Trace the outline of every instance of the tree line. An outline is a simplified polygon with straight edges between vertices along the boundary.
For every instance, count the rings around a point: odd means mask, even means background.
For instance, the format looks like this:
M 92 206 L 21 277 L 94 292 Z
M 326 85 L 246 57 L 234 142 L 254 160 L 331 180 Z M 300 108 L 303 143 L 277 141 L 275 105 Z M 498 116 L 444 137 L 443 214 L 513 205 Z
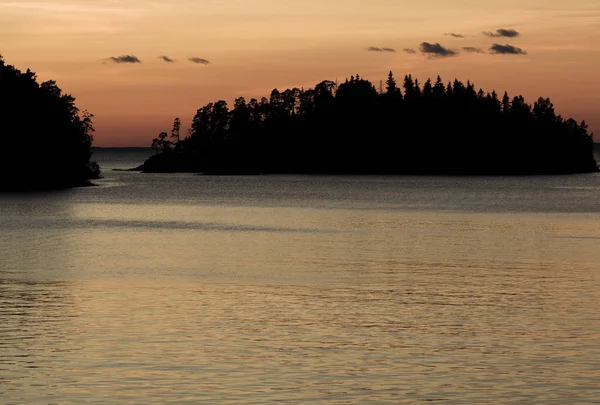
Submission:
M 550 99 L 540 97 L 533 105 L 526 103 L 521 95 L 512 98 L 505 92 L 501 99 L 495 91 L 489 93 L 477 88 L 470 81 L 465 84 L 457 79 L 445 84 L 439 76 L 422 84 L 409 73 L 400 86 L 391 71 L 387 78 L 385 91 L 378 91 L 372 83 L 356 74 L 340 84 L 326 80 L 309 89 L 272 90 L 269 98 L 254 99 L 237 98 L 231 110 L 223 100 L 208 104 L 197 110 L 187 136 L 181 137 L 181 121 L 176 119 L 170 135 L 164 132 L 153 140 L 152 147 L 158 152 L 141 167 L 145 171 L 184 171 L 233 174 L 261 173 L 452 174 L 509 174 L 586 172 L 598 170 L 593 155 L 593 136 L 587 132 L 587 124 L 557 115 Z
M 85 111 L 81 113 L 75 105 L 75 99 L 70 95 L 64 94 L 54 81 L 46 81 L 39 84 L 35 73 L 30 70 L 23 72 L 11 65 L 7 65 L 0 54 L 0 132 L 4 139 L 11 142 L 5 144 L 0 159 L 0 171 L 2 175 L 0 182 L 0 190 L 56 189 L 84 185 L 90 180 L 100 176 L 99 165 L 90 161 L 93 129 L 92 115 Z

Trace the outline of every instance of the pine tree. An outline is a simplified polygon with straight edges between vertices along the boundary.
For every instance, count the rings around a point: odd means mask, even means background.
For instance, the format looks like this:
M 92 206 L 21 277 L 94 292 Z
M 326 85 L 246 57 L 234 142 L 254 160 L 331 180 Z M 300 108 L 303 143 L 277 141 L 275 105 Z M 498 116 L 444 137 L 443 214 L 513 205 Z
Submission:
M 507 92 L 505 91 L 502 101 L 502 109 L 503 113 L 508 113 L 510 110 L 510 99 Z
M 171 137 L 176 145 L 178 142 L 179 144 L 180 138 L 181 121 L 179 118 L 175 118 L 173 125 L 173 127 L 171 133 Z
M 434 97 L 438 99 L 442 99 L 445 98 L 445 87 L 442 80 L 440 76 L 438 75 L 433 89 Z
M 399 91 L 396 81 L 393 75 L 392 71 L 390 71 L 388 75 L 388 78 L 386 82 L 386 94 L 393 94 Z
M 432 83 L 430 78 L 428 78 L 423 87 L 423 91 L 422 92 L 424 97 L 429 98 L 433 96 L 433 88 Z
M 414 98 L 415 93 L 414 84 L 411 74 L 405 76 L 403 85 L 404 89 L 405 97 L 408 99 Z
M 420 98 L 422 93 L 421 90 L 420 85 L 418 79 L 415 79 L 414 89 L 415 95 L 416 98 Z

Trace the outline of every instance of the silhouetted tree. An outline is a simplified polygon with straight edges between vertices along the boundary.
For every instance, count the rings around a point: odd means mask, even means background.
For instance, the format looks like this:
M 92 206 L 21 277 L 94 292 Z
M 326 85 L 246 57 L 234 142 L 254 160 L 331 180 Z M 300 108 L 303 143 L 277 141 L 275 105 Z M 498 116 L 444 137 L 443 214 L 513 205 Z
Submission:
M 412 75 L 409 74 L 405 76 L 403 85 L 404 91 L 404 96 L 407 100 L 411 101 L 414 100 L 415 96 L 416 95 L 414 82 L 412 78 Z
M 36 74 L 30 70 L 23 72 L 6 63 L 0 55 L 0 131 L 6 141 L 10 137 L 14 147 L 6 148 L 0 159 L 0 171 L 4 174 L 0 184 L 0 190 L 15 189 L 49 189 L 69 187 L 87 184 L 88 180 L 100 177 L 99 165 L 90 161 L 94 129 L 92 120 L 93 115 L 86 111 L 80 112 L 75 105 L 75 99 L 70 95 L 64 94 L 54 81 L 48 81 L 38 84 Z
M 423 89 L 422 93 L 425 98 L 431 98 L 433 95 L 433 87 L 431 81 L 432 80 L 428 78 L 423 87 Z
M 419 79 L 415 79 L 414 84 L 414 88 L 415 98 L 418 99 L 420 98 L 422 94 L 419 81 L 417 80 Z
M 392 71 L 390 71 L 388 75 L 388 78 L 386 82 L 386 93 L 389 95 L 394 94 L 400 91 L 394 78 Z
M 509 113 L 510 111 L 510 99 L 507 92 L 505 91 L 502 101 L 502 109 L 503 113 Z
M 171 151 L 171 145 L 173 145 L 172 141 L 168 140 L 168 134 L 165 132 L 161 132 L 158 136 L 158 137 L 153 139 L 151 147 L 156 151 L 156 153 L 162 152 L 166 153 Z
M 549 98 L 540 98 L 531 106 L 520 95 L 511 100 L 506 92 L 500 102 L 497 92 L 486 93 L 469 81 L 465 84 L 457 79 L 445 85 L 439 75 L 433 84 L 429 78 L 423 86 L 409 74 L 405 75 L 401 91 L 390 71 L 386 83 L 386 91 L 380 94 L 370 81 L 355 74 L 338 86 L 330 80 L 321 81 L 313 89 L 274 89 L 268 98 L 246 100 L 241 97 L 235 100 L 233 109 L 229 111 L 225 102 L 210 103 L 198 110 L 193 120 L 189 136 L 183 140 L 174 137 L 176 154 L 159 138 L 152 144 L 163 151 L 145 163 L 145 171 L 171 171 L 180 170 L 219 173 L 426 173 L 434 174 L 557 173 L 594 171 L 598 169 L 592 153 L 592 135 L 588 134 L 586 124 L 557 116 Z
M 438 74 L 434 87 L 433 91 L 435 99 L 441 100 L 445 98 L 446 94 L 445 86 L 444 85 L 442 80 L 440 76 Z
M 173 127 L 171 133 L 171 138 L 173 143 L 176 144 L 180 141 L 181 122 L 179 118 L 175 118 L 173 125 Z

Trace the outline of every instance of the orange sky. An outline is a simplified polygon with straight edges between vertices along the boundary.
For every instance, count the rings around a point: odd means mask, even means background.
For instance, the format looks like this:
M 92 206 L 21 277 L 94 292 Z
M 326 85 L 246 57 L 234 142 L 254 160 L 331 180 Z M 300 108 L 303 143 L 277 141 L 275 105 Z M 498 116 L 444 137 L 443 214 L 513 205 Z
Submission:
M 407 72 L 423 81 L 439 74 L 447 81 L 456 77 L 464 81 L 470 79 L 486 90 L 509 91 L 510 95 L 522 94 L 531 102 L 540 95 L 551 97 L 559 113 L 588 121 L 600 142 L 600 81 L 597 76 L 600 66 L 600 0 L 302 0 L 0 0 L 0 51 L 7 63 L 37 72 L 40 80 L 55 79 L 62 89 L 76 97 L 78 106 L 95 114 L 95 146 L 149 146 L 152 138 L 162 131 L 170 131 L 173 119 L 179 116 L 186 127 L 197 109 L 209 102 L 223 99 L 232 104 L 234 98 L 243 94 L 246 98 L 268 96 L 272 88 L 307 87 L 325 79 L 335 80 L 357 73 L 377 83 L 392 69 L 399 79 Z M 472 53 L 462 51 L 455 57 L 430 58 L 419 52 L 408 55 L 403 48 L 417 49 L 423 41 L 458 50 L 467 46 L 488 50 L 493 43 L 510 44 L 523 49 L 527 55 Z M 511 38 L 490 38 L 481 33 L 500 28 L 517 30 L 521 35 Z M 135 54 L 143 63 L 114 63 L 107 58 Z M 367 52 L 369 46 L 394 48 L 398 52 Z M 192 56 L 208 60 L 210 64 L 196 64 L 189 61 Z M 157 58 L 164 54 L 177 61 L 169 64 Z M 464 38 L 453 38 L 445 33 L 463 34 Z

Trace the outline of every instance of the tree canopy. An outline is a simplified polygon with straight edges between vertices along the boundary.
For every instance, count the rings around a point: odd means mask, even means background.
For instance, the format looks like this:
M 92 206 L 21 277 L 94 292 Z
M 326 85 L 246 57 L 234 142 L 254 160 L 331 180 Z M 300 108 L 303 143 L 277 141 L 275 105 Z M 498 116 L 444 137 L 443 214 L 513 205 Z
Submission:
M 6 63 L 0 55 L 0 132 L 6 141 L 0 156 L 0 169 L 2 176 L 0 183 L 0 190 L 54 189 L 84 185 L 88 180 L 100 177 L 100 170 L 96 162 L 90 162 L 93 129 L 92 115 L 86 111 L 80 112 L 75 105 L 75 100 L 70 94 L 64 94 L 54 81 L 47 81 L 39 84 L 35 73 L 30 70 L 23 72 Z
M 516 174 L 585 172 L 598 170 L 593 155 L 593 141 L 586 124 L 557 115 L 550 99 L 541 97 L 530 106 L 521 95 L 511 98 L 505 92 L 501 100 L 496 92 L 485 92 L 470 82 L 464 83 L 456 79 L 445 84 L 439 76 L 422 84 L 410 75 L 405 76 L 400 87 L 390 71 L 384 91 L 378 92 L 371 82 L 357 75 L 340 84 L 326 80 L 309 89 L 273 90 L 269 99 L 236 99 L 232 110 L 223 100 L 201 107 L 194 116 L 189 134 L 185 139 L 163 133 L 152 145 L 162 152 L 149 159 L 141 168 L 146 171 L 189 171 L 213 173 L 408 173 L 431 174 Z

